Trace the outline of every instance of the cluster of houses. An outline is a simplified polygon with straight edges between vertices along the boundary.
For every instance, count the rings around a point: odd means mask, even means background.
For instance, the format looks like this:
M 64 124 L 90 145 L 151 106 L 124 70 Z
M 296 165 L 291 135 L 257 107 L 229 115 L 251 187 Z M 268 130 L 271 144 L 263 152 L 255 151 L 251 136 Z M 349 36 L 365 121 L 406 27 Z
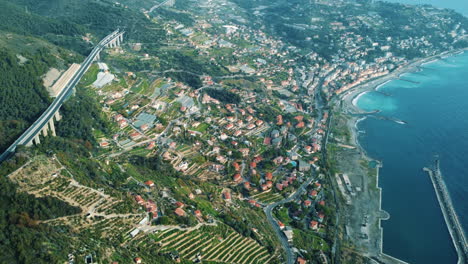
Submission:
M 158 218 L 158 208 L 155 202 L 151 200 L 149 200 L 145 201 L 142 197 L 141 195 L 135 195 L 134 198 L 136 202 L 146 210 L 146 212 L 151 213 L 149 214 L 153 217 L 151 218 L 154 219 Z

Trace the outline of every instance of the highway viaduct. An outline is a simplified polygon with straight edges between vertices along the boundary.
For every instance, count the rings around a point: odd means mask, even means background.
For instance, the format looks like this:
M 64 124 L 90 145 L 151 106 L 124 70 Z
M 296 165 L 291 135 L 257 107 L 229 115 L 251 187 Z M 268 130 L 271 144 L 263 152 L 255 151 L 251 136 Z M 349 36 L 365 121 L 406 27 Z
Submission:
M 60 108 L 66 100 L 72 94 L 74 89 L 84 74 L 89 68 L 93 62 L 100 59 L 100 53 L 105 47 L 112 48 L 119 46 L 123 41 L 123 36 L 125 32 L 118 30 L 116 30 L 101 40 L 93 49 L 83 62 L 80 67 L 68 82 L 50 105 L 34 123 L 3 153 L 0 156 L 0 162 L 2 162 L 10 157 L 15 151 L 17 147 L 21 145 L 30 146 L 34 143 L 36 144 L 40 144 L 40 135 L 47 136 L 49 135 L 56 136 L 54 118 L 56 122 L 62 118 L 59 112 Z

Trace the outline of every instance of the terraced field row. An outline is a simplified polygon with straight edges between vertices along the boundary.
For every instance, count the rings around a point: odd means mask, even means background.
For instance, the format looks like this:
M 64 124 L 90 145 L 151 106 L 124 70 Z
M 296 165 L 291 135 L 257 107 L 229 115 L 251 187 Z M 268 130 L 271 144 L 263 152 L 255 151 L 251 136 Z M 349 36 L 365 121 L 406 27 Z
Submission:
M 270 191 L 271 192 L 264 192 L 259 194 L 252 197 L 253 198 L 263 203 L 267 204 L 276 202 L 281 200 L 285 198 L 280 194 L 278 193 L 274 193 Z
M 125 202 L 110 196 L 102 191 L 87 187 L 82 185 L 70 178 L 64 176 L 60 173 L 52 174 L 48 173 L 39 175 L 31 174 L 26 179 L 24 175 L 16 175 L 15 179 L 21 186 L 23 191 L 39 196 L 53 196 L 69 203 L 72 205 L 80 207 L 84 212 L 90 210 L 102 214 L 109 214 L 126 212 L 125 208 L 127 207 Z
M 90 232 L 109 239 L 118 238 L 122 235 L 130 236 L 128 235 L 142 219 L 146 215 L 143 213 L 136 213 L 127 208 L 126 202 L 117 198 L 113 197 L 101 190 L 94 189 L 80 184 L 69 175 L 65 176 L 63 167 L 59 167 L 49 159 L 45 158 L 30 164 L 22 170 L 18 171 L 11 175 L 11 179 L 19 184 L 22 191 L 32 194 L 39 197 L 48 196 L 55 197 L 72 205 L 81 208 L 82 213 L 42 221 L 52 225 L 68 225 L 77 232 L 84 231 Z
M 215 230 L 210 227 L 205 227 L 193 230 L 183 230 L 171 229 L 155 233 L 145 237 L 138 237 L 131 243 L 135 243 L 141 247 L 157 247 L 162 253 L 177 252 L 181 258 L 192 260 L 199 256 L 204 260 L 209 261 L 225 263 L 237 263 L 241 264 L 262 263 L 268 263 L 273 257 L 266 248 L 260 245 L 254 240 L 250 238 L 244 237 L 225 225 L 223 230 Z

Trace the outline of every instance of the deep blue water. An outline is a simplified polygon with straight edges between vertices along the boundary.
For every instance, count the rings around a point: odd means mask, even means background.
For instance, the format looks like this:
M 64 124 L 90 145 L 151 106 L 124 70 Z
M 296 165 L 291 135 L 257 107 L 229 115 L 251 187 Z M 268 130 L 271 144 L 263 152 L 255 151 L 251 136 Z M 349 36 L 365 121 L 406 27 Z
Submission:
M 379 115 L 396 118 L 409 122 L 405 126 L 392 121 L 373 118 L 368 118 L 358 124 L 359 130 L 363 131 L 358 138 L 370 157 L 383 161 L 383 167 L 380 171 L 379 183 L 383 190 L 383 209 L 389 212 L 392 217 L 387 221 L 383 221 L 383 252 L 409 262 L 419 264 L 441 263 L 445 264 L 456 263 L 457 257 L 452 241 L 447 229 L 431 182 L 427 174 L 422 171 L 423 167 L 432 165 L 434 154 L 440 155 L 442 173 L 464 229 L 468 229 L 468 153 L 468 52 L 425 65 L 423 72 L 405 74 L 404 78 L 419 82 L 418 84 L 398 80 L 392 81 L 378 89 L 392 95 L 388 96 L 377 92 L 365 93 L 357 102 L 358 106 L 365 110 L 383 110 Z

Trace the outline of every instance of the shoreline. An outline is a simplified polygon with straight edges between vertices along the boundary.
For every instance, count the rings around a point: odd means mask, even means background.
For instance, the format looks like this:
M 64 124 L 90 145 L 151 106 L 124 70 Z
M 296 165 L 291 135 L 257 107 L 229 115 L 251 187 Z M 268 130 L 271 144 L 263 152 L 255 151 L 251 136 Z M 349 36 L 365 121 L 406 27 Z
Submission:
M 380 168 L 383 166 L 381 161 L 376 160 L 370 157 L 360 143 L 358 137 L 361 132 L 358 128 L 359 123 L 367 118 L 370 113 L 365 111 L 357 106 L 357 103 L 360 97 L 367 93 L 377 91 L 391 81 L 399 79 L 402 75 L 421 71 L 423 66 L 443 59 L 449 57 L 461 54 L 467 51 L 468 49 L 461 49 L 459 50 L 451 51 L 424 58 L 414 60 L 400 66 L 392 72 L 384 76 L 370 80 L 363 84 L 351 88 L 344 94 L 339 96 L 330 102 L 333 105 L 338 105 L 335 103 L 344 101 L 343 106 L 344 113 L 349 116 L 347 123 L 348 128 L 351 134 L 351 142 L 356 145 L 365 160 L 379 162 L 375 169 L 376 169 L 376 186 L 372 186 L 378 190 L 379 196 L 379 212 L 382 216 L 378 219 L 379 239 L 378 243 L 380 248 L 380 251 L 376 257 L 383 261 L 389 261 L 389 263 L 408 263 L 393 256 L 388 255 L 383 252 L 383 229 L 381 225 L 382 220 L 388 220 L 391 216 L 382 209 L 382 189 L 379 185 Z
M 370 92 L 377 91 L 388 83 L 395 80 L 399 79 L 402 75 L 410 73 L 419 72 L 423 66 L 443 59 L 449 57 L 456 55 L 462 54 L 464 52 L 468 51 L 468 48 L 458 50 L 446 52 L 431 56 L 430 57 L 417 59 L 401 65 L 394 71 L 384 76 L 369 80 L 363 84 L 358 85 L 351 88 L 346 92 L 342 95 L 338 95 L 338 99 L 345 102 L 345 108 L 348 113 L 355 114 L 368 114 L 361 109 L 355 104 L 359 98 L 366 93 Z

